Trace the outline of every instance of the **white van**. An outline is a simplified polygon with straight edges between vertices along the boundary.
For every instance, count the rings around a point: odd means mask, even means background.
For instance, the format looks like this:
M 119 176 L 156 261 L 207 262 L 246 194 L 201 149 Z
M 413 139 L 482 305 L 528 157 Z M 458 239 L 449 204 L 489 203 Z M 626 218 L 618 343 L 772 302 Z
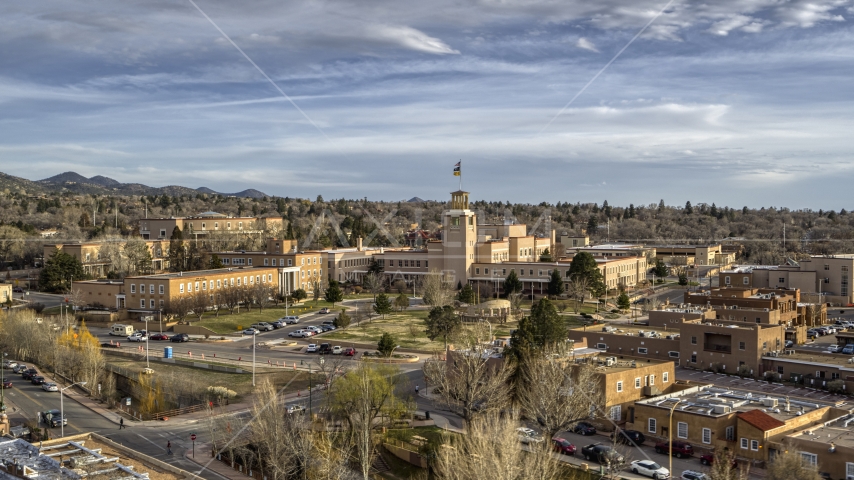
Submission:
M 125 337 L 133 334 L 134 330 L 133 326 L 129 325 L 121 324 L 115 324 L 110 327 L 110 335 L 119 336 Z

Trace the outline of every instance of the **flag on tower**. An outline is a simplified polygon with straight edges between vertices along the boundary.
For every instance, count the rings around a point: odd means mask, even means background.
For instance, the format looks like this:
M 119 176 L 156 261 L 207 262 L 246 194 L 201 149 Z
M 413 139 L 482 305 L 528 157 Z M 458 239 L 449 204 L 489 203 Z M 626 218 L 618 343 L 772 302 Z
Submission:
M 461 176 L 461 161 L 459 162 L 457 162 L 454 168 L 453 173 L 454 171 L 454 176 Z

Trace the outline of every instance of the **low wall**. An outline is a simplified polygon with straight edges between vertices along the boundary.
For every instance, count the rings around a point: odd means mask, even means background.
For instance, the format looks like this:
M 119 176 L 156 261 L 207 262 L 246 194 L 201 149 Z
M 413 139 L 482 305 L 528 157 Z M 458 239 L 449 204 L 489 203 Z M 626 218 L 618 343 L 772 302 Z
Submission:
M 426 461 L 418 452 L 411 450 L 415 448 L 408 443 L 397 440 L 394 440 L 392 444 L 387 442 L 383 444 L 385 449 L 395 456 L 413 465 L 426 469 L 428 466 Z

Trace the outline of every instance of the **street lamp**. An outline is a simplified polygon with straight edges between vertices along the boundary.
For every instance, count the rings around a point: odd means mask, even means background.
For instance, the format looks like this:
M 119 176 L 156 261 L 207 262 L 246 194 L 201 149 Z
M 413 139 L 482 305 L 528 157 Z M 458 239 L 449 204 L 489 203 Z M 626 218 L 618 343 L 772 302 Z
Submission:
M 668 437 L 669 435 L 669 471 L 672 472 L 672 440 L 672 419 L 674 411 L 676 407 L 683 399 L 678 399 L 673 405 L 670 409 L 669 418 Z
M 4 397 L 4 391 L 5 389 L 3 385 L 5 382 L 4 374 L 5 372 L 5 358 L 8 354 L 4 352 L 2 355 L 4 364 L 0 366 L 0 412 L 5 412 L 6 408 Z
M 86 384 L 86 380 L 81 382 L 77 382 L 70 385 L 64 388 L 60 389 L 60 399 L 61 403 L 60 416 L 61 436 L 64 437 L 64 424 L 66 420 L 64 416 L 64 406 L 63 399 L 64 391 L 78 384 L 82 386 Z
M 256 351 L 256 341 L 255 339 L 258 332 L 257 332 L 253 330 L 252 339 L 253 337 L 253 349 L 252 376 L 252 386 L 255 387 L 255 373 Z

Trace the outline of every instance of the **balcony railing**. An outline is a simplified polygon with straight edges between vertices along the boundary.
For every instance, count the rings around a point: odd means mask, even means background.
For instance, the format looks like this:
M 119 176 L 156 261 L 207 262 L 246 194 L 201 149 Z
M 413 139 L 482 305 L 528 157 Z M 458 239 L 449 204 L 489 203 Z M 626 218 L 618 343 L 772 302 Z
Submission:
M 727 353 L 731 353 L 731 346 L 727 345 L 709 344 L 705 342 L 704 347 L 704 351 L 720 352 Z

